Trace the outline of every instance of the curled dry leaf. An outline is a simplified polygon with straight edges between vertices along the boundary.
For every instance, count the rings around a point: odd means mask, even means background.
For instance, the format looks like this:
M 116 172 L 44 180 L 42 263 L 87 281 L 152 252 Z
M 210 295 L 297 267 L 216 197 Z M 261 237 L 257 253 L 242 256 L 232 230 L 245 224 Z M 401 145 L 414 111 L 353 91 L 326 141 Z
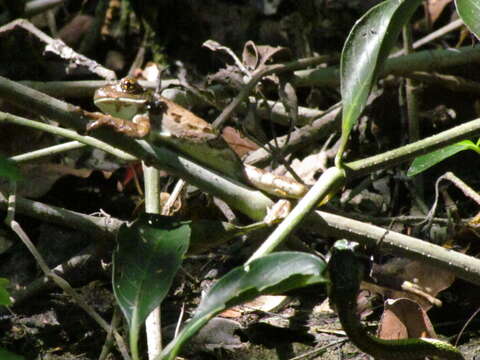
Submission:
M 437 337 L 429 318 L 425 311 L 419 304 L 409 299 L 401 298 L 402 299 L 390 300 L 385 301 L 385 309 L 381 319 L 378 331 L 378 336 L 383 339 L 390 339 L 390 340 L 406 338 L 418 338 L 422 337 L 435 338 Z
M 450 287 L 455 278 L 453 273 L 443 269 L 438 268 L 416 260 L 400 259 L 392 259 L 392 260 L 385 264 L 374 268 L 374 272 L 372 276 L 377 279 L 382 278 L 389 279 L 393 282 L 399 284 L 398 288 L 402 288 L 409 291 L 391 290 L 386 290 L 382 291 L 383 295 L 388 298 L 409 298 L 419 303 L 422 308 L 426 311 L 431 308 L 433 302 L 440 304 L 439 300 L 434 299 L 440 292 Z M 403 286 L 410 283 L 415 284 L 414 288 Z M 376 289 L 377 293 L 380 290 Z
M 246 67 L 252 70 L 256 69 L 268 63 L 291 61 L 292 55 L 289 49 L 285 47 L 277 47 L 262 45 L 257 45 L 252 41 L 247 41 L 244 46 L 242 56 L 242 61 Z

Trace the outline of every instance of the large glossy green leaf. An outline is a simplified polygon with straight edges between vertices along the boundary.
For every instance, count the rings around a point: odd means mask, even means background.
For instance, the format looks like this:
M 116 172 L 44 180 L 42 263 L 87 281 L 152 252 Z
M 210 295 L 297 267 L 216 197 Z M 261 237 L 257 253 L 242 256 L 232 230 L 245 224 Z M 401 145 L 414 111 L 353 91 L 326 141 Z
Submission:
M 6 306 L 11 305 L 10 295 L 9 294 L 6 288 L 7 288 L 8 284 L 9 284 L 9 280 L 4 278 L 0 278 L 0 306 Z
M 4 157 L 0 155 L 0 177 L 6 177 L 10 179 L 10 180 L 17 181 L 21 179 L 22 178 L 20 173 L 17 167 L 14 162 L 10 161 Z
M 462 20 L 472 33 L 480 40 L 480 0 L 455 0 L 457 11 Z
M 190 227 L 188 222 L 178 222 L 169 217 L 154 215 L 145 215 L 130 226 L 122 226 L 118 235 L 118 245 L 113 258 L 114 271 L 113 280 L 113 288 L 116 299 L 129 324 L 130 336 L 130 345 L 133 357 L 138 359 L 138 352 L 137 347 L 139 330 L 149 313 L 161 303 L 170 288 L 174 276 L 180 267 L 182 259 L 188 248 L 190 236 Z
M 9 351 L 2 348 L 0 348 L 0 359 L 3 360 L 22 360 L 26 359 L 24 357 L 13 353 Z
M 479 147 L 469 140 L 465 140 L 445 147 L 427 154 L 423 155 L 419 157 L 415 158 L 407 172 L 407 176 L 414 176 L 422 172 L 444 160 L 456 154 L 461 151 L 468 150 L 473 150 L 479 152 Z
M 352 128 L 366 105 L 367 99 L 380 71 L 392 48 L 404 24 L 406 24 L 415 10 L 423 0 L 387 0 L 370 9 L 367 13 L 358 20 L 352 29 L 344 45 L 342 53 L 340 70 L 341 76 L 341 91 L 343 104 L 341 146 L 337 154 L 336 165 L 340 164 Z
M 220 279 L 202 300 L 194 316 L 180 333 L 163 351 L 158 359 L 167 360 L 173 360 L 183 344 L 205 325 L 213 317 L 220 312 L 228 308 L 253 299 L 261 294 L 278 294 L 295 288 L 326 281 L 322 274 L 326 263 L 321 259 L 310 254 L 294 252 L 277 252 L 253 261 L 246 267 L 237 267 Z

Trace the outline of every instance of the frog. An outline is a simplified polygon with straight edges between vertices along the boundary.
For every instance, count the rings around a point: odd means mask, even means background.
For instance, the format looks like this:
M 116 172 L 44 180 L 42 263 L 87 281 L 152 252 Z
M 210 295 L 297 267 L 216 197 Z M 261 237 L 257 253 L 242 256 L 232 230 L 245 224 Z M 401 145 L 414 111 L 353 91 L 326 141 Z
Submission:
M 88 131 L 105 126 L 111 127 L 116 131 L 134 138 L 146 140 L 154 144 L 159 143 L 175 149 L 212 169 L 225 174 L 238 181 L 245 181 L 244 167 L 239 157 L 213 127 L 209 123 L 178 104 L 154 92 L 144 89 L 135 78 L 127 77 L 115 83 L 98 88 L 94 95 L 94 104 L 104 113 L 89 113 L 95 119 L 86 126 Z
M 304 185 L 284 176 L 277 176 L 260 169 L 242 163 L 239 157 L 212 125 L 205 120 L 171 100 L 164 97 L 157 93 L 144 89 L 135 78 L 127 77 L 115 83 L 98 88 L 94 95 L 94 103 L 103 113 L 87 113 L 91 119 L 87 126 L 87 132 L 101 127 L 107 126 L 132 138 L 143 139 L 155 144 L 161 144 L 178 151 L 198 162 L 237 181 L 251 185 L 275 196 L 297 198 L 303 196 L 308 189 Z

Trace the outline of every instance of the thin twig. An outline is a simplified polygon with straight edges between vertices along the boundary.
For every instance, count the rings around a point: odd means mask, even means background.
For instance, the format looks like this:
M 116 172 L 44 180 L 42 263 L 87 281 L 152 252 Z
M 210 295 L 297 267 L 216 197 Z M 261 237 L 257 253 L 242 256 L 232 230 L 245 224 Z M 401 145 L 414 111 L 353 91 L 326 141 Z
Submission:
M 457 19 L 433 32 L 422 38 L 413 43 L 413 49 L 417 49 L 428 43 L 437 39 L 452 31 L 457 29 L 464 25 L 463 19 Z M 405 54 L 405 50 L 401 50 L 391 56 L 394 57 L 400 56 Z
M 76 302 L 101 328 L 107 332 L 113 331 L 118 346 L 121 353 L 125 360 L 130 360 L 127 348 L 122 338 L 118 332 L 110 327 L 110 326 L 89 304 L 85 302 L 81 296 L 75 292 L 68 282 L 49 269 L 48 265 L 17 221 L 14 220 L 15 196 L 11 194 L 9 209 L 5 222 L 17 235 L 22 241 L 33 256 L 43 273 L 50 278 Z
M 71 141 L 64 143 L 44 148 L 39 150 L 33 151 L 10 157 L 9 159 L 17 163 L 25 162 L 33 160 L 36 160 L 41 158 L 58 154 L 72 150 L 75 150 L 87 146 L 81 142 L 75 141 Z
M 112 331 L 111 331 L 107 333 L 107 336 L 104 343 L 102 347 L 101 353 L 98 359 L 99 360 L 105 360 L 109 354 L 111 348 L 113 344 L 113 335 Z M 115 306 L 113 312 L 112 320 L 110 325 L 112 330 L 118 328 L 116 327 L 120 324 L 121 318 L 119 310 L 117 306 Z
M 346 339 L 339 340 L 326 345 L 312 350 L 302 354 L 289 359 L 290 360 L 301 360 L 318 354 L 325 351 L 327 349 L 334 346 L 344 343 L 348 341 L 348 338 L 344 338 Z
M 213 123 L 213 127 L 219 128 L 223 126 L 223 125 L 231 115 L 236 108 L 247 98 L 251 91 L 260 80 L 264 77 L 275 73 L 279 73 L 288 71 L 292 71 L 305 68 L 309 66 L 317 65 L 332 60 L 332 56 L 319 56 L 317 57 L 302 59 L 283 64 L 278 64 L 263 66 L 254 71 L 249 81 L 243 87 L 240 92 L 222 112 Z

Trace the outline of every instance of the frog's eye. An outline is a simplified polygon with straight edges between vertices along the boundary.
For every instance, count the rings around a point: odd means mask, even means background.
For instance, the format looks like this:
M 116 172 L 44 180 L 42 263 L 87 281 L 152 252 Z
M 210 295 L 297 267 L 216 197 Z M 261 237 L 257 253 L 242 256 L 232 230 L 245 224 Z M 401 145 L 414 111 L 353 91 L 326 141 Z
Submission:
M 122 92 L 125 92 L 131 94 L 140 94 L 144 92 L 144 90 L 135 79 L 131 78 L 126 78 L 122 79 L 119 85 L 121 89 Z

